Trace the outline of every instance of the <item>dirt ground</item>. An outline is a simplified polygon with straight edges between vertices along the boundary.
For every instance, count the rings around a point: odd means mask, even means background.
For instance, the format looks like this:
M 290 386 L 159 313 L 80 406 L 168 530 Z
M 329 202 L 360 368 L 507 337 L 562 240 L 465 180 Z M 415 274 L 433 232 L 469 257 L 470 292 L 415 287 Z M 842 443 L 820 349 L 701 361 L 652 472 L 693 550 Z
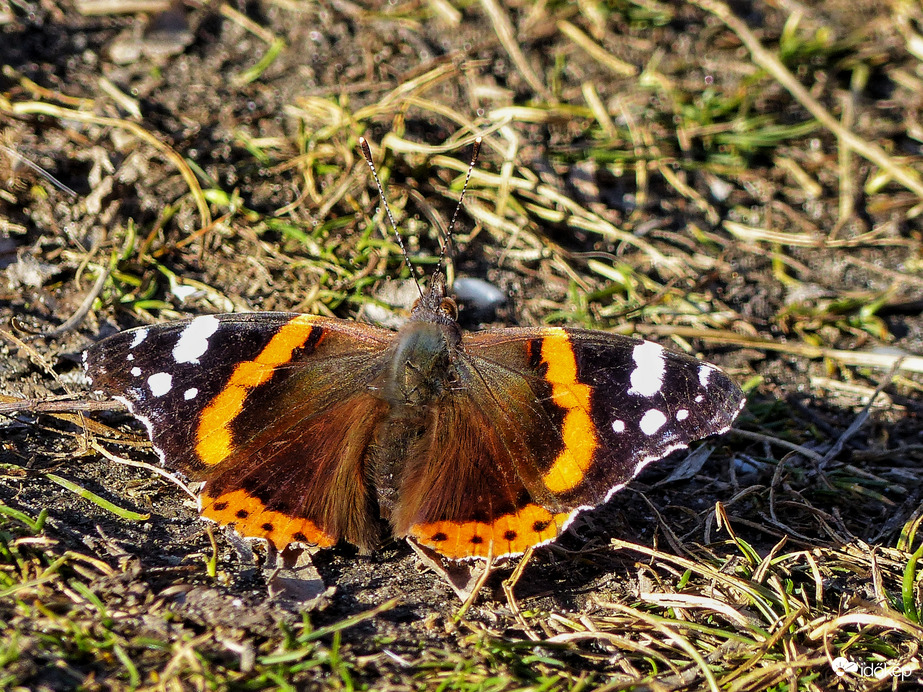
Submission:
M 613 687 L 871 689 L 861 670 L 839 678 L 830 665 L 836 656 L 908 669 L 877 684 L 920 679 L 920 525 L 923 514 L 923 435 L 920 424 L 923 283 L 922 186 L 923 8 L 910 2 L 733 3 L 729 20 L 714 3 L 328 2 L 281 0 L 122 3 L 0 0 L 0 337 L 0 670 L 0 688 L 45 689 L 360 687 L 478 689 Z M 731 433 L 651 467 L 605 506 L 586 514 L 557 542 L 536 552 L 510 598 L 501 587 L 512 566 L 501 566 L 460 621 L 456 593 L 404 543 L 390 542 L 368 557 L 345 545 L 314 555 L 314 565 L 331 595 L 306 615 L 270 595 L 262 555 L 199 519 L 189 496 L 149 468 L 120 464 L 98 452 L 156 465 L 139 423 L 90 394 L 80 364 L 83 349 L 120 329 L 220 311 L 293 310 L 367 321 L 404 315 L 393 284 L 407 270 L 378 210 L 378 194 L 355 142 L 368 137 L 413 260 L 431 268 L 465 173 L 472 132 L 486 141 L 458 227 L 453 274 L 487 280 L 505 296 L 495 310 L 462 305 L 465 328 L 567 324 L 640 335 L 717 363 L 747 390 L 748 403 Z M 717 631 L 753 633 L 747 644 Z M 688 650 L 663 628 L 691 637 Z

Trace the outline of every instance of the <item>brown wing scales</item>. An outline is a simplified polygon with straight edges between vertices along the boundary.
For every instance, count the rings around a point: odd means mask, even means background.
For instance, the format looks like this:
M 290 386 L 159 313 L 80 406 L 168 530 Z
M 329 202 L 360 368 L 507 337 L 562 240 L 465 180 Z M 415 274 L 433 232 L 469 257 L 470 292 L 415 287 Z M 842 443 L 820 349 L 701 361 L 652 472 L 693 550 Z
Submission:
M 403 473 L 399 483 L 398 503 L 391 518 L 394 535 L 408 536 L 452 559 L 497 557 L 520 553 L 530 546 L 554 540 L 567 525 L 571 511 L 555 511 L 535 502 L 524 478 L 527 474 L 521 471 L 523 464 L 493 426 L 508 419 L 491 417 L 494 407 L 466 396 L 457 396 L 449 404 L 433 409 L 426 429 L 429 434 L 408 452 Z M 517 449 L 524 449 L 523 439 L 514 441 Z

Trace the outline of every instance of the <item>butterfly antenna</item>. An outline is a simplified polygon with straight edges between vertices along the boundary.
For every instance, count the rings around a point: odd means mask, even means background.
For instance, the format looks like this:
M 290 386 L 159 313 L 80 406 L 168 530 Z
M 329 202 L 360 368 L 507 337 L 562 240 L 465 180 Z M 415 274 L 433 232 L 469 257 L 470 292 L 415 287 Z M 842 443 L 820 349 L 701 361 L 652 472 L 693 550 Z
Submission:
M 482 137 L 479 136 L 475 139 L 471 158 L 464 183 L 462 191 L 446 232 L 446 236 L 440 254 L 437 265 L 437 271 L 444 274 L 445 266 L 445 259 L 449 248 L 452 242 L 455 225 L 474 169 L 479 157 L 482 141 Z
M 387 216 L 395 237 L 400 248 L 405 262 L 410 271 L 411 275 L 414 280 L 421 298 L 424 298 L 423 292 L 420 286 L 415 269 L 411 262 L 406 248 L 393 216 L 392 212 L 385 196 L 384 190 L 376 169 L 368 141 L 363 137 L 359 137 L 359 145 L 370 169 L 379 192 L 379 197 Z

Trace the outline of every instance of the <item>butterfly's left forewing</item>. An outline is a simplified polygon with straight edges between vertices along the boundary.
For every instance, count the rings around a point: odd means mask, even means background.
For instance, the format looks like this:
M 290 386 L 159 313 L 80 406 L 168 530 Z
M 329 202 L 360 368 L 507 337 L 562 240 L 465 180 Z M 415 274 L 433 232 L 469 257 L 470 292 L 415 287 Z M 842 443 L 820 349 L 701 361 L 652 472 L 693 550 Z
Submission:
M 650 463 L 698 439 L 727 430 L 745 402 L 741 391 L 721 370 L 690 357 L 670 352 L 654 343 L 592 331 L 548 328 L 500 330 L 465 336 L 459 358 L 460 384 L 431 415 L 452 423 L 455 434 L 443 436 L 417 459 L 408 459 L 407 482 L 395 530 L 453 558 L 497 556 L 518 553 L 556 538 L 579 511 L 601 504 Z M 423 486 L 429 490 L 424 499 L 415 500 Z M 454 497 L 458 501 L 439 504 L 437 499 Z

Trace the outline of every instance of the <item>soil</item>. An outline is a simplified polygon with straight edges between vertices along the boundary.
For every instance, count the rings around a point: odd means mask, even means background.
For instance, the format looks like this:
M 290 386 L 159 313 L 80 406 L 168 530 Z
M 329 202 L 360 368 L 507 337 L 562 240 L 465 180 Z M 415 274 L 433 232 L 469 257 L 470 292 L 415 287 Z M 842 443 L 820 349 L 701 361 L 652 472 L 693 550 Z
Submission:
M 251 2 L 174 4 L 174 14 L 82 14 L 69 2 L 8 3 L 13 18 L 1 26 L 0 128 L 8 152 L 1 152 L 0 317 L 6 325 L 0 352 L 0 393 L 39 405 L 67 394 L 75 412 L 92 397 L 80 365 L 83 349 L 122 328 L 217 311 L 258 310 L 318 311 L 346 319 L 368 319 L 369 304 L 387 301 L 387 279 L 401 273 L 401 257 L 371 232 L 378 194 L 353 143 L 359 133 L 371 140 L 379 161 L 388 136 L 441 147 L 469 120 L 491 124 L 492 110 L 543 100 L 504 48 L 483 9 L 466 8 L 455 27 L 432 15 L 439 3 L 382 3 L 371 10 L 349 3 Z M 707 327 L 782 344 L 802 342 L 855 353 L 886 346 L 910 354 L 923 352 L 920 220 L 907 212 L 920 201 L 900 188 L 872 192 L 872 166 L 856 156 L 849 163 L 856 188 L 841 195 L 833 135 L 820 129 L 763 152 L 744 152 L 750 168 L 720 180 L 703 133 L 687 148 L 670 130 L 689 104 L 614 73 L 560 37 L 554 18 L 515 2 L 510 5 L 528 61 L 556 75 L 555 98 L 584 108 L 578 117 L 564 106 L 514 118 L 517 174 L 537 180 L 659 248 L 691 260 L 679 279 L 628 243 L 537 215 L 528 197 L 515 198 L 531 221 L 521 237 L 463 209 L 454 263 L 456 275 L 486 279 L 507 297 L 497 310 L 466 318 L 466 328 L 570 322 L 643 333 L 643 324 Z M 817 461 L 734 433 L 712 441 L 709 460 L 680 480 L 671 479 L 685 453 L 650 467 L 606 506 L 585 514 L 559 542 L 537 551 L 516 588 L 516 598 L 531 609 L 567 614 L 634 592 L 642 555 L 608 547 L 613 537 L 670 551 L 724 542 L 711 510 L 721 501 L 740 537 L 764 555 L 785 535 L 791 548 L 854 542 L 889 547 L 922 503 L 919 373 L 903 373 L 892 382 L 886 369 L 846 368 L 836 361 L 706 339 L 657 339 L 674 348 L 686 346 L 748 385 L 749 403 L 737 426 L 824 452 L 857 418 L 875 387 L 887 385 L 867 419 L 832 462 Z M 124 625 L 136 636 L 163 636 L 164 620 L 143 615 L 154 601 L 192 629 L 272 637 L 279 621 L 300 622 L 300 615 L 268 595 L 263 547 L 255 557 L 222 530 L 200 520 L 188 495 L 149 469 L 114 463 L 88 447 L 87 421 L 24 411 L 0 418 L 0 502 L 34 517 L 48 509 L 47 535 L 64 551 L 101 559 L 111 572 L 93 584 L 107 603 L 131 614 Z M 310 618 L 318 628 L 398 598 L 397 606 L 343 634 L 355 657 L 379 653 L 384 641 L 397 658 L 464 637 L 452 622 L 459 598 L 404 542 L 390 541 L 368 556 L 346 545 L 318 552 L 312 561 L 333 594 Z M 696 7 L 675 8 L 667 23 L 614 18 L 619 42 L 604 44 L 618 59 L 645 66 L 654 52 L 675 90 L 705 99 L 712 78 L 724 93 L 756 81 L 741 45 Z M 461 146 L 440 157 L 389 150 L 385 175 L 413 258 L 438 254 L 433 218 L 450 219 L 457 194 L 449 192 L 470 152 Z M 673 167 L 708 205 L 700 205 L 653 172 L 642 195 L 633 163 L 607 161 L 589 134 L 580 87 L 592 83 L 613 113 L 631 113 L 656 142 L 660 158 L 704 164 Z M 867 61 L 873 73 L 856 99 L 862 137 L 889 145 L 892 156 L 920 156 L 920 141 L 901 134 L 921 105 L 894 102 L 900 87 L 879 72 L 898 49 L 893 35 L 884 35 Z M 156 464 L 140 425 L 118 407 L 83 414 L 109 429 L 90 428 L 115 455 Z M 813 7 L 804 21 L 848 38 L 867 25 L 881 29 L 878 3 L 850 3 Z M 612 282 L 590 268 L 595 261 L 613 268 L 628 262 L 650 282 L 631 288 L 651 308 L 641 317 L 619 315 Z M 500 586 L 511 568 L 502 567 L 467 617 L 491 631 L 514 627 Z M 845 241 L 826 245 L 753 243 L 730 236 L 724 222 Z M 122 124 L 135 122 L 189 162 L 211 205 L 206 219 L 173 160 Z M 805 121 L 804 111 L 773 81 L 752 97 L 753 112 L 773 111 L 794 126 Z M 780 36 L 786 17 L 758 3 L 735 3 L 738 14 L 768 42 Z M 128 521 L 52 481 L 54 473 L 128 510 L 151 515 L 146 521 Z M 97 115 L 95 122 L 8 108 L 31 100 Z M 49 337 L 92 296 L 98 272 L 87 267 L 112 267 L 111 277 L 77 325 Z M 777 157 L 795 161 L 819 186 L 815 197 L 786 178 Z M 817 73 L 848 91 L 850 71 L 827 54 Z M 479 168 L 497 174 L 504 163 L 499 135 L 483 153 Z M 267 51 L 273 37 L 285 45 L 253 82 L 242 78 Z M 842 502 L 852 476 L 875 479 L 875 490 Z M 67 684 L 50 672 L 36 673 L 35 684 L 60 689 Z M 426 74 L 429 82 L 410 99 L 399 88 Z M 38 165 L 75 194 L 54 186 L 22 160 Z M 797 73 L 807 81 L 815 65 L 807 55 Z M 494 201 L 475 189 L 470 200 L 482 208 Z M 236 208 L 219 201 L 219 190 L 240 200 Z M 663 286 L 679 300 L 656 303 Z M 842 224 L 839 199 L 853 205 Z M 857 57 L 844 38 L 843 59 Z M 690 318 L 684 295 L 701 314 Z

